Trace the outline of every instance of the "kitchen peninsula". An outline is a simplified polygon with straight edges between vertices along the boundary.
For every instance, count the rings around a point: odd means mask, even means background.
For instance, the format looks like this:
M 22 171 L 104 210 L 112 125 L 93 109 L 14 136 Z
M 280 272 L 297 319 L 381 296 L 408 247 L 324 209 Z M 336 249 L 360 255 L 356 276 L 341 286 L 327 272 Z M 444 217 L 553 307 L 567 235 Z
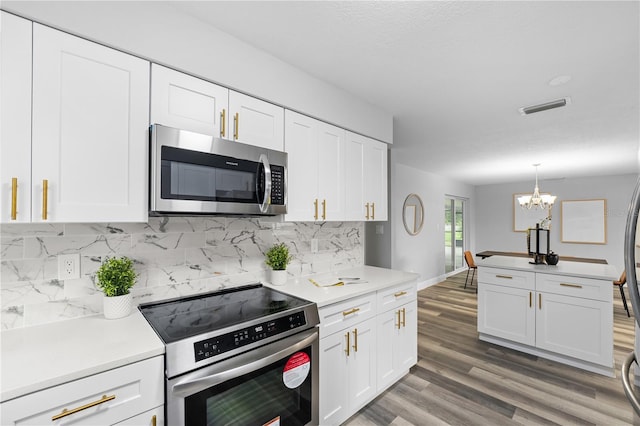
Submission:
M 614 377 L 613 340 L 613 300 L 612 281 L 620 275 L 612 265 L 561 261 L 556 265 L 532 265 L 527 258 L 492 256 L 478 262 L 478 339 L 601 374 Z

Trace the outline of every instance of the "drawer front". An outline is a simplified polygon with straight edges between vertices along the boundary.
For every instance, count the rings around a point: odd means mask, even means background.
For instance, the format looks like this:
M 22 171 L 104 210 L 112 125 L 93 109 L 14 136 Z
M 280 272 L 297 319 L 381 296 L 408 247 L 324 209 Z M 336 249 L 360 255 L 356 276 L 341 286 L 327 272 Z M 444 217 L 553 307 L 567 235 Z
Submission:
M 320 337 L 328 336 L 345 328 L 350 327 L 359 322 L 375 316 L 376 312 L 376 293 L 350 299 L 320 308 L 319 310 L 320 322 Z
M 536 290 L 538 291 L 571 296 L 608 302 L 613 302 L 613 297 L 612 282 L 607 280 L 600 280 L 571 276 L 567 276 L 538 273 L 536 279 Z
M 535 290 L 535 273 L 533 272 L 497 268 L 479 267 L 478 270 L 478 282 L 490 284 L 500 285 L 530 290 Z
M 162 356 L 153 358 L 121 367 L 34 393 L 2 403 L 0 425 L 41 425 L 50 424 L 63 425 L 70 424 L 97 425 L 114 424 L 164 404 L 164 360 Z M 53 417 L 82 407 L 88 407 L 54 421 Z
M 389 289 L 378 291 L 377 296 L 377 308 L 379 313 L 385 312 L 392 309 L 395 309 L 402 305 L 411 301 L 416 300 L 417 296 L 416 285 L 416 281 L 411 281 L 413 282 L 403 284 Z

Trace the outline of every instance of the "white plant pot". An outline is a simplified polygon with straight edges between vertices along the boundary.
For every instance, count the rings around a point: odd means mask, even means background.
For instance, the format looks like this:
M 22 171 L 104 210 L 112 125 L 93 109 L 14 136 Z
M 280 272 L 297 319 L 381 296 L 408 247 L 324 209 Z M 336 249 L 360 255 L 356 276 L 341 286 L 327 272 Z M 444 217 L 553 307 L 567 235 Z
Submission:
M 288 278 L 287 277 L 287 271 L 285 270 L 271 270 L 271 284 L 276 285 L 284 285 L 286 282 Z
M 106 319 L 117 319 L 122 318 L 127 316 L 131 313 L 132 307 L 132 297 L 130 293 L 125 295 L 120 296 L 108 297 L 105 296 L 103 299 L 103 305 L 104 315 Z

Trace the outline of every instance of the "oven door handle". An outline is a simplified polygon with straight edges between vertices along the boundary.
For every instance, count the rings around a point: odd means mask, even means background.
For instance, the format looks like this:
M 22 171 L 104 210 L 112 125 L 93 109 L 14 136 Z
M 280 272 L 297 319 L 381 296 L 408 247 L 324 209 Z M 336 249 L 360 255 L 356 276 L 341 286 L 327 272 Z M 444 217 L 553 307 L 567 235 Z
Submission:
M 226 381 L 249 373 L 269 365 L 274 362 L 284 357 L 292 354 L 314 343 L 318 338 L 318 333 L 315 327 L 307 332 L 301 333 L 271 344 L 244 353 L 228 360 L 222 361 L 218 363 L 216 369 L 221 369 L 222 371 L 201 377 L 189 378 L 175 384 L 172 388 L 172 395 L 176 397 L 185 397 L 193 394 Z M 263 357 L 258 353 L 260 349 L 266 348 L 277 344 L 276 352 L 267 355 Z M 248 361 L 254 359 L 257 355 L 258 359 L 254 361 Z
M 264 177 L 265 181 L 263 199 L 262 203 L 259 204 L 259 208 L 262 213 L 266 213 L 268 209 L 271 202 L 270 198 L 271 198 L 272 181 L 271 180 L 271 167 L 266 154 L 260 154 L 259 161 L 262 165 L 264 169 Z M 256 181 L 256 193 L 259 189 L 259 184 L 258 186 L 259 178 Z

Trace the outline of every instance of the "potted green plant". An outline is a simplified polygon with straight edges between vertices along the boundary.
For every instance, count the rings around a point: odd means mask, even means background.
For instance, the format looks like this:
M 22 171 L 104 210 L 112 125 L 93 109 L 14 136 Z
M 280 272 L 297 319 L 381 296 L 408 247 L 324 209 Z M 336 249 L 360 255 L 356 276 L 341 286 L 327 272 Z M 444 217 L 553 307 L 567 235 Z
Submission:
M 130 291 L 131 287 L 135 284 L 137 275 L 133 267 L 133 261 L 124 255 L 120 258 L 113 257 L 107 258 L 99 268 L 96 274 L 97 279 L 96 284 L 104 293 L 103 304 L 105 318 L 110 319 L 116 319 L 128 316 L 130 314 L 132 306 L 132 299 Z
M 290 262 L 294 256 L 290 255 L 288 246 L 284 243 L 279 243 L 273 245 L 265 254 L 266 257 L 265 264 L 271 268 L 271 283 L 275 285 L 282 285 L 286 283 L 287 277 L 286 269 L 289 262 Z

